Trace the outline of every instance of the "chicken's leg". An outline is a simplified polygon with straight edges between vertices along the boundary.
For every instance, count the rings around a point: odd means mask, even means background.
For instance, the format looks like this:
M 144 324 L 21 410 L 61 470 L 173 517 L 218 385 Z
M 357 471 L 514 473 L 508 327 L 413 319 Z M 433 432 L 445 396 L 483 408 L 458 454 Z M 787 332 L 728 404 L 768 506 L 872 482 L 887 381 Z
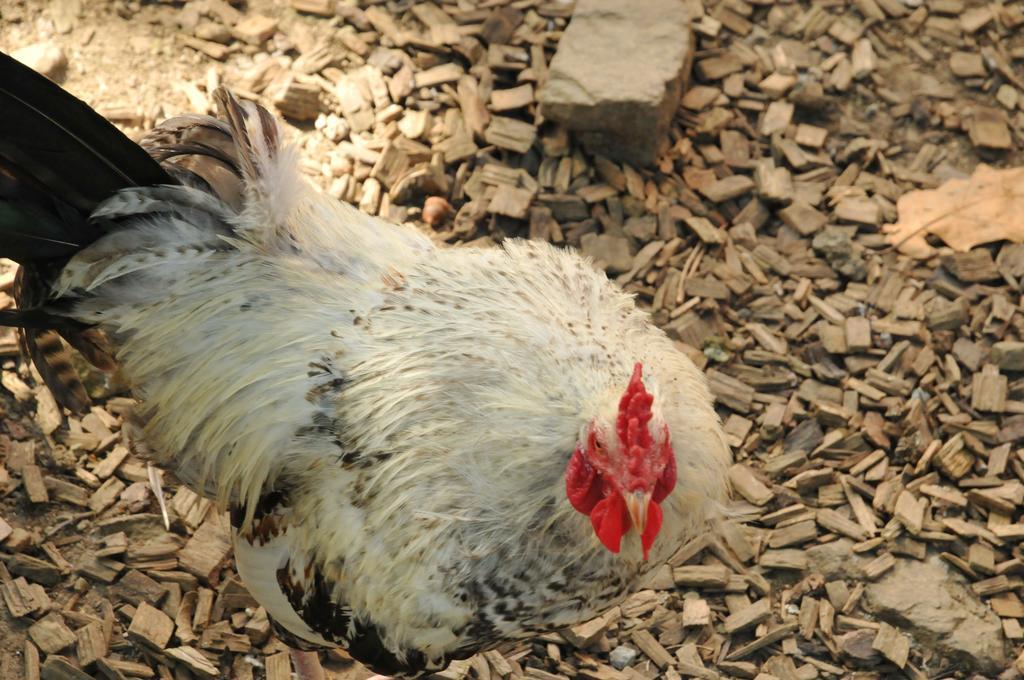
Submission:
M 290 652 L 293 667 L 298 680 L 326 680 L 326 675 L 319 661 L 318 653 L 314 651 L 302 651 L 292 648 Z

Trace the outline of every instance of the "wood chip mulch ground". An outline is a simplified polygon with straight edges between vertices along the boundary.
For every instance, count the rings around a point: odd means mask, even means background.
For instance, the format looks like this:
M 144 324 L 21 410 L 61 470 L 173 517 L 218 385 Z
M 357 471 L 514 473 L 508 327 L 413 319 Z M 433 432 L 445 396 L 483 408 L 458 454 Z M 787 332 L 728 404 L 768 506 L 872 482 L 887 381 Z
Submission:
M 1024 317 L 1020 312 L 1024 246 L 1003 241 L 956 253 L 934 240 L 935 256 L 915 260 L 895 250 L 881 228 L 896 221 L 899 196 L 969 175 L 980 162 L 1010 168 L 1024 159 L 1024 1 L 983 3 L 960 0 L 688 1 L 695 39 L 694 72 L 655 167 L 637 168 L 588 154 L 569 133 L 541 118 L 536 99 L 573 5 L 537 0 L 348 3 L 320 0 L 138 4 L 64 1 L 5 4 L 0 50 L 43 41 L 65 53 L 68 86 L 135 136 L 155 120 L 182 112 L 212 110 L 210 92 L 222 82 L 284 114 L 305 151 L 310 176 L 332 194 L 392 220 L 417 222 L 440 242 L 482 245 L 518 235 L 581 248 L 640 301 L 708 375 L 734 451 L 735 520 L 681 550 L 644 590 L 596 621 L 453 665 L 443 677 L 623 680 L 690 677 L 801 680 L 835 677 L 1018 677 L 1024 673 L 1024 554 Z M 83 419 L 65 416 L 18 356 L 15 337 L 0 333 L 3 418 L 0 458 L 0 679 L 119 678 L 285 680 L 291 671 L 286 650 L 234 574 L 224 520 L 208 502 L 166 480 L 171 531 L 165 531 L 146 466 L 121 423 L 132 406 L 114 384 L 90 382 L 99 404 Z M 338 652 L 327 661 L 338 679 L 367 675 Z M 187 76 L 179 82 L 151 82 L 165 63 Z M 96 91 L 93 66 L 110 69 L 107 92 Z M 9 291 L 14 271 L 0 272 L 0 291 Z M 127 64 L 134 90 L 115 82 Z M 122 50 L 126 64 L 111 64 L 111 50 Z

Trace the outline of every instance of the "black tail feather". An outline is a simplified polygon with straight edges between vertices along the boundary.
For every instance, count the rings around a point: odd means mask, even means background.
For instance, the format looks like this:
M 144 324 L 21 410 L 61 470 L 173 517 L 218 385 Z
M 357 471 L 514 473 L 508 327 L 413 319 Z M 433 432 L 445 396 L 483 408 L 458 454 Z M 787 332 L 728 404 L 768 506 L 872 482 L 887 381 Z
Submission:
M 67 342 L 98 366 L 109 368 L 114 364 L 101 332 L 43 307 L 48 297 L 50 284 L 68 258 L 98 238 L 103 230 L 87 220 L 96 205 L 125 187 L 178 183 L 154 159 L 96 112 L 55 83 L 0 52 L 0 255 L 21 263 L 13 294 L 20 310 L 0 312 L 0 324 L 21 326 L 22 347 L 59 403 L 77 412 L 87 409 L 91 401 L 74 368 Z
M 145 151 L 87 105 L 46 78 L 7 55 L 0 53 L 0 156 L 37 179 L 43 186 L 86 214 L 117 190 L 127 186 L 142 186 L 175 182 Z
M 54 258 L 70 257 L 95 237 L 97 231 L 89 224 L 86 216 L 39 185 L 35 179 L 0 156 L 0 254 L 9 259 L 21 262 Z

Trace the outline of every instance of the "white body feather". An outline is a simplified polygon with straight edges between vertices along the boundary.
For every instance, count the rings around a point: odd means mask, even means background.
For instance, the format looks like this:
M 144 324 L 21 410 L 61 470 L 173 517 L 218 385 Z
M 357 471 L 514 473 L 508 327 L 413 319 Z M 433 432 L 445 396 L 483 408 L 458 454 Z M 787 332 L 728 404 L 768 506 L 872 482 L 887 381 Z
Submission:
M 544 244 L 514 241 L 493 249 L 437 248 L 419 232 L 366 216 L 286 177 L 298 175 L 285 154 L 268 164 L 278 181 L 253 190 L 231 238 L 168 216 L 139 221 L 132 229 L 101 240 L 72 259 L 61 280 L 58 296 L 89 290 L 75 308 L 79 319 L 102 324 L 119 344 L 118 361 L 141 399 L 149 447 L 191 483 L 250 509 L 269 489 L 287 487 L 286 532 L 266 542 L 237 540 L 237 567 L 255 596 L 283 628 L 313 643 L 330 643 L 302 622 L 280 589 L 278 569 L 286 568 L 301 583 L 307 562 L 319 565 L 337 601 L 384 631 L 386 645 L 399 656 L 413 649 L 433 659 L 476 645 L 482 608 L 493 628 L 485 638 L 514 637 L 587 619 L 626 595 L 649 567 L 661 563 L 701 526 L 723 496 L 729 453 L 702 375 L 622 292 L 576 254 Z M 663 505 L 665 521 L 648 563 L 642 562 L 638 538 L 631 532 L 618 556 L 602 548 L 585 517 L 569 507 L 564 488 L 565 463 L 589 420 L 613 408 L 637 360 L 673 437 L 680 481 Z M 498 581 L 515 590 L 517 612 L 503 615 L 508 598 L 488 589 Z

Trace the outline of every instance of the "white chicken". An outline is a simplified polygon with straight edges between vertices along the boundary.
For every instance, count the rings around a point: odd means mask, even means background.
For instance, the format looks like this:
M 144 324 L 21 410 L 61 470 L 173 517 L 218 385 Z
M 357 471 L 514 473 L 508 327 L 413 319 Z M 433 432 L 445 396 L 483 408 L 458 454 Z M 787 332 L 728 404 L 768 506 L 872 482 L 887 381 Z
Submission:
M 237 571 L 290 645 L 306 678 L 317 674 L 314 650 L 338 645 L 376 672 L 416 677 L 500 643 L 588 620 L 622 599 L 708 521 L 724 498 L 729 451 L 702 374 L 623 292 L 574 251 L 512 239 L 493 249 L 439 248 L 415 228 L 390 224 L 322 194 L 306 183 L 271 114 L 222 90 L 216 95 L 228 122 L 193 115 L 167 121 L 142 142 L 147 154 L 54 84 L 3 56 L 0 65 L 0 253 L 20 261 L 19 310 L 1 320 L 25 327 L 28 350 L 53 390 L 72 408 L 87 400 L 53 331 L 100 366 L 119 369 L 140 401 L 139 422 L 152 455 L 195 489 L 231 507 Z

